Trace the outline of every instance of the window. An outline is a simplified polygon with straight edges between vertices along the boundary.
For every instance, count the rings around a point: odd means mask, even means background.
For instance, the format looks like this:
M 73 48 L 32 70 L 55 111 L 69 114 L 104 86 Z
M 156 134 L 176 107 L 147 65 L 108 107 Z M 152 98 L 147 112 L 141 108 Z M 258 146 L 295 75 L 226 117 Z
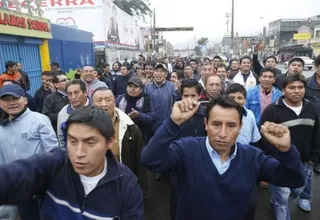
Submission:
M 318 38 L 320 37 L 320 30 L 317 30 L 315 34 L 315 37 Z

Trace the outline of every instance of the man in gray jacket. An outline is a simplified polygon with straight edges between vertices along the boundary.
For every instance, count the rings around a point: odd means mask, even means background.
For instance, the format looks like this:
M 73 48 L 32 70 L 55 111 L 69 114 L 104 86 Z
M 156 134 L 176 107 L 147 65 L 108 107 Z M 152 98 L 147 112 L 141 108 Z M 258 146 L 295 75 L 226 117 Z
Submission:
M 50 121 L 48 117 L 39 113 L 31 111 L 27 108 L 27 100 L 25 91 L 18 85 L 14 84 L 6 85 L 1 89 L 0 94 L 1 106 L 4 112 L 4 117 L 1 118 L 0 125 L 0 164 L 9 163 L 19 159 L 25 159 L 35 154 L 49 151 L 58 146 L 58 142 Z M 18 214 L 18 209 L 16 206 L 0 206 L 0 219 L 5 219 L 12 220 L 17 218 Z M 28 209 L 25 205 L 20 207 L 19 209 L 21 217 L 23 217 L 23 210 L 30 209 L 31 205 L 37 202 L 34 200 L 29 202 L 28 203 Z
M 83 67 L 82 76 L 82 81 L 85 83 L 86 87 L 87 94 L 90 99 L 92 94 L 97 88 L 102 87 L 106 87 L 108 88 L 106 84 L 95 77 L 94 72 L 94 68 L 90 66 L 85 66 Z

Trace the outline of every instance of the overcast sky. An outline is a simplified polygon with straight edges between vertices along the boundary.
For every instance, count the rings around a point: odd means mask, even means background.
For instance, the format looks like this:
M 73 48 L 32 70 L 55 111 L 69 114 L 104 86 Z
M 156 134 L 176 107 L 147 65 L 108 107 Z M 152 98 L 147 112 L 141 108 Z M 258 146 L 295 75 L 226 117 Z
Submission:
M 180 44 L 188 44 L 193 47 L 194 38 L 206 37 L 214 41 L 219 42 L 227 30 L 226 20 L 225 16 L 227 12 L 231 12 L 231 0 L 151 0 L 151 8 L 156 8 L 156 27 L 175 27 L 194 26 L 194 32 L 165 33 L 164 37 L 175 45 Z M 235 0 L 235 31 L 242 35 L 255 35 L 262 31 L 262 27 L 272 21 L 282 18 L 305 18 L 320 14 L 320 0 Z M 231 25 L 228 26 L 230 31 Z

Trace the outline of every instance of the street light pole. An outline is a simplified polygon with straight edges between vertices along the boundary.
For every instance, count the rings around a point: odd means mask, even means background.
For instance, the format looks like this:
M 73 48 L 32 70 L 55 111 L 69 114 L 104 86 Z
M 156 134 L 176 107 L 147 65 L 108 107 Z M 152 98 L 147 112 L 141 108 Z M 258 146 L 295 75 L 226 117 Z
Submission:
M 231 18 L 232 16 L 231 21 L 231 50 L 235 49 L 233 48 L 234 46 L 234 0 L 232 0 L 232 7 Z
M 155 52 L 156 40 L 156 16 L 155 9 L 154 7 L 153 14 L 153 49 Z

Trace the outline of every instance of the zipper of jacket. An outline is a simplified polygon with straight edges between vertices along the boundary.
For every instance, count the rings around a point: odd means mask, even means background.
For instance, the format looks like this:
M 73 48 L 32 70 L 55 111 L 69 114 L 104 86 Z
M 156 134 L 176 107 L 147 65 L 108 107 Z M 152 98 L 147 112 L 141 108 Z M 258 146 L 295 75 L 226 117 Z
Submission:
M 83 200 L 81 204 L 81 210 L 80 208 L 81 213 L 83 213 L 86 207 L 87 203 L 87 199 L 88 197 L 91 193 L 99 188 L 104 185 L 108 183 L 117 179 L 119 178 L 113 178 L 114 179 L 111 179 L 101 184 L 98 184 L 93 190 L 88 193 L 90 194 L 85 195 Z M 115 216 L 112 218 L 118 218 L 120 220 L 120 217 L 119 216 Z M 123 174 L 121 172 L 119 179 L 121 177 L 122 177 Z

